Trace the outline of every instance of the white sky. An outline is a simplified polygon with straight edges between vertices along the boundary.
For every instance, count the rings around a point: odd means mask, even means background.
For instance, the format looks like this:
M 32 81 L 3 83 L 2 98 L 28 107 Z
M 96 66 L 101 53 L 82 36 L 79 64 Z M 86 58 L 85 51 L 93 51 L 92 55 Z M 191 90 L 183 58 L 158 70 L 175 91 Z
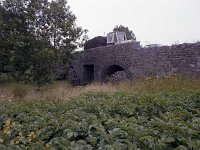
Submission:
M 68 0 L 72 12 L 76 15 L 77 19 L 77 25 L 89 30 L 88 34 L 90 38 L 97 36 L 102 36 L 107 33 L 112 31 L 115 25 L 119 25 L 121 24 L 128 27 L 135 33 L 138 41 L 141 41 L 142 44 L 152 43 L 167 44 L 169 45 L 177 43 L 192 42 L 200 41 L 200 0 Z

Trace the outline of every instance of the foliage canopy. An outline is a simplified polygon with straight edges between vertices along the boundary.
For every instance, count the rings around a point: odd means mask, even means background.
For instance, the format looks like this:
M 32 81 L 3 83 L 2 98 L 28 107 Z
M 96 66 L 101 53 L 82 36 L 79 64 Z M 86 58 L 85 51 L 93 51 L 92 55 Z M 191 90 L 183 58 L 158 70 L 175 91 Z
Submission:
M 76 17 L 71 11 L 66 0 L 56 0 L 52 1 L 44 0 L 19 0 L 15 1 L 11 0 L 3 0 L 0 4 L 0 70 L 0 74 L 6 73 L 15 80 L 20 81 L 35 82 L 33 83 L 41 84 L 52 81 L 58 78 L 63 78 L 62 76 L 66 70 L 71 57 L 71 53 L 81 44 L 80 39 L 83 34 L 88 32 L 75 24 Z

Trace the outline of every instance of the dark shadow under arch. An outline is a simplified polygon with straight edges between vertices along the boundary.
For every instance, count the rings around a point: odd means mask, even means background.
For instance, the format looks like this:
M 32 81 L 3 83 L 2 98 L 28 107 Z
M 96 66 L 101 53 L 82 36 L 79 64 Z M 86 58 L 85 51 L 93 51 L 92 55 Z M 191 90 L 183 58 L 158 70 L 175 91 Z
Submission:
M 124 68 L 118 65 L 112 65 L 108 66 L 103 72 L 102 75 L 102 81 L 105 81 L 107 77 L 109 77 L 113 74 L 119 71 L 125 71 L 126 72 Z

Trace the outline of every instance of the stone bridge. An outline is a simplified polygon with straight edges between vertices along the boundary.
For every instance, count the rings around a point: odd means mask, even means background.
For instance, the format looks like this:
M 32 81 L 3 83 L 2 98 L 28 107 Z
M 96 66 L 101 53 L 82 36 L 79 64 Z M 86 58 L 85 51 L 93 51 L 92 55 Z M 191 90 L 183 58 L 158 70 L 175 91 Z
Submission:
M 185 44 L 170 46 L 166 46 L 150 48 L 140 48 L 137 44 L 133 43 L 123 43 L 125 44 L 113 45 L 107 45 L 109 46 L 95 48 L 81 52 L 79 56 L 76 60 L 72 65 L 76 80 L 82 83 L 89 83 L 93 81 L 104 81 L 106 77 L 107 77 L 118 71 L 125 71 L 129 79 L 134 79 L 142 77 L 155 76 L 161 77 L 166 76 L 170 76 L 179 74 L 186 75 L 200 75 L 200 43 Z

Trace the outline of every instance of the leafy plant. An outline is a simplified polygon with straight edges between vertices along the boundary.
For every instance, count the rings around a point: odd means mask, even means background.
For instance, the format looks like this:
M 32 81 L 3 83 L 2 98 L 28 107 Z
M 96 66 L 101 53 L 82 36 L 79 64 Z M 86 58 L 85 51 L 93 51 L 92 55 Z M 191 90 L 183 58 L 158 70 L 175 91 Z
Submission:
M 59 149 L 114 149 L 178 149 L 188 149 L 195 150 L 200 149 L 200 92 L 184 92 L 174 93 L 140 94 L 121 92 L 113 94 L 101 93 L 88 93 L 69 101 L 43 101 L 25 102 L 13 105 L 13 103 L 1 102 L 0 109 L 0 149 Z

